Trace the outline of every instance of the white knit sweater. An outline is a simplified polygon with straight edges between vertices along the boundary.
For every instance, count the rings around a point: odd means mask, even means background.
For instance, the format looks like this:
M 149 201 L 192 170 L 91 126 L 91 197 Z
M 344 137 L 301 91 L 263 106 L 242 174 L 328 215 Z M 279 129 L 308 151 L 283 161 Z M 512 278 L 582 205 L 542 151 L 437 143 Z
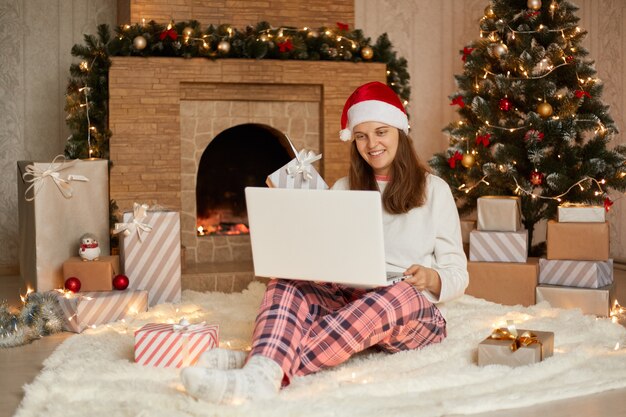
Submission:
M 463 251 L 459 215 L 451 192 L 445 180 L 428 173 L 427 180 L 426 202 L 423 206 L 415 208 L 404 214 L 390 214 L 383 210 L 384 236 L 387 270 L 394 272 L 404 272 L 412 263 L 435 269 L 439 274 L 442 283 L 440 295 L 436 297 L 428 291 L 424 291 L 425 296 L 432 302 L 437 303 L 452 300 L 462 295 L 469 282 L 469 276 L 467 270 L 467 259 Z M 332 186 L 334 190 L 349 190 L 348 177 L 343 177 Z M 385 189 L 387 181 L 377 181 L 381 192 Z

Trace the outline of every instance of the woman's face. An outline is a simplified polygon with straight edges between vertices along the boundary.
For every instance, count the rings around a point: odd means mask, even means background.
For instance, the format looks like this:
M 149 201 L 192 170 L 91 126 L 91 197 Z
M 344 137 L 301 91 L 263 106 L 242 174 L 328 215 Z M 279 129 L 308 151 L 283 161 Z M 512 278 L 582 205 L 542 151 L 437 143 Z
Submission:
M 364 122 L 354 127 L 353 133 L 357 149 L 362 158 L 372 167 L 375 175 L 386 176 L 390 175 L 390 168 L 397 152 L 399 140 L 399 134 L 398 129 L 380 122 Z

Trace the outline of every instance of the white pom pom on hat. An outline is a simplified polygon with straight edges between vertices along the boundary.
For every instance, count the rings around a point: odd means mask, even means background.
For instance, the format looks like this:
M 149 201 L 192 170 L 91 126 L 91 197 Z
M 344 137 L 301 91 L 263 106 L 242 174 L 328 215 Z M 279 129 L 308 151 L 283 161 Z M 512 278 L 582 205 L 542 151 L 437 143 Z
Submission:
M 341 123 L 340 140 L 349 142 L 352 138 L 352 131 L 355 126 L 361 123 L 371 121 L 380 122 L 397 128 L 408 134 L 409 127 L 407 114 L 400 100 L 394 91 L 388 86 L 379 82 L 371 82 L 358 87 L 347 100 L 344 106 L 341 118 Z

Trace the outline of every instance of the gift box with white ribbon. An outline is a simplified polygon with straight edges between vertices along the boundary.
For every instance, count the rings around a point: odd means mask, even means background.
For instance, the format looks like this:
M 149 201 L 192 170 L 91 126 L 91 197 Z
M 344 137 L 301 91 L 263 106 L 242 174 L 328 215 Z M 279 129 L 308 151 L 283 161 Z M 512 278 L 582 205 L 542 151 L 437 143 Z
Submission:
M 203 323 L 195 324 L 190 324 L 184 319 L 178 324 L 154 323 L 146 324 L 135 332 L 135 362 L 142 365 L 165 368 L 166 367 L 174 367 L 178 368 L 192 366 L 196 363 L 203 351 L 219 346 L 219 327 L 215 325 L 208 325 Z
M 322 158 L 321 154 L 318 155 L 311 151 L 302 150 L 298 153 L 291 141 L 287 138 L 290 145 L 296 157 L 288 163 L 268 176 L 265 183 L 271 188 L 313 189 L 328 189 L 328 186 L 320 175 L 315 169 L 312 164 Z

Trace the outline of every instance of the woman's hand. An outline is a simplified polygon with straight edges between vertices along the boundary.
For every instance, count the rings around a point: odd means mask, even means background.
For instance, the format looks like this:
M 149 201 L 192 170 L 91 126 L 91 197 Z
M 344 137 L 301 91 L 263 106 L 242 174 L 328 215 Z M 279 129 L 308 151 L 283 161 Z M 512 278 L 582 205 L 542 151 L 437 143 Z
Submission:
M 437 297 L 440 295 L 441 287 L 441 280 L 438 272 L 434 269 L 414 264 L 407 269 L 404 273 L 404 275 L 411 275 L 411 277 L 405 279 L 404 281 L 414 286 L 420 290 L 427 290 L 432 294 Z

